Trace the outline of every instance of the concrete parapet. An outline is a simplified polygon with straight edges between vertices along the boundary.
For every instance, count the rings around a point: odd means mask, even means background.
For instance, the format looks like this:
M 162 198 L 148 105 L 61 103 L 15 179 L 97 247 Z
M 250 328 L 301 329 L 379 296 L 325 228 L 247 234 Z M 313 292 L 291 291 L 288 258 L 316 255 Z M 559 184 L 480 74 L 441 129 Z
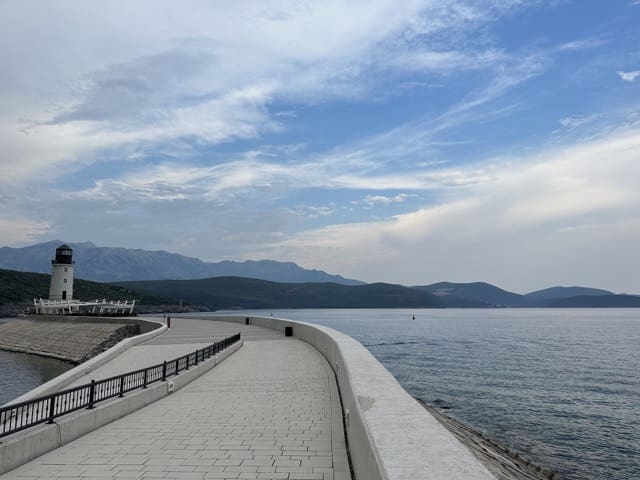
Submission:
M 127 338 L 93 358 L 79 365 L 32 390 L 9 402 L 6 405 L 27 401 L 37 397 L 47 395 L 58 391 L 71 384 L 89 372 L 103 365 L 130 348 L 151 339 L 167 330 L 167 326 L 162 323 L 150 320 L 132 319 L 123 319 L 125 323 L 133 323 L 139 325 L 142 333 L 136 336 Z M 91 318 L 95 323 L 96 317 L 68 317 L 60 316 L 60 319 L 48 315 L 45 320 L 50 321 L 52 317 L 56 318 L 52 321 L 63 321 L 62 318 L 69 318 L 86 319 Z M 116 318 L 105 318 L 110 321 L 105 323 L 118 323 Z M 31 320 L 42 316 L 26 316 L 25 318 Z M 72 320 L 72 322 L 82 323 L 82 320 Z M 126 320 L 134 320 L 131 322 Z
M 244 345 L 241 341 L 232 345 L 217 355 L 197 365 L 192 366 L 178 375 L 170 377 L 167 381 L 154 384 L 145 389 L 141 389 L 128 393 L 124 398 L 118 398 L 98 404 L 94 409 L 83 409 L 58 418 L 54 424 L 44 424 L 12 435 L 0 440 L 0 475 L 16 468 L 46 453 L 70 442 L 92 431 L 129 414 L 182 388 L 220 363 Z
M 390 373 L 356 340 L 331 328 L 272 317 L 216 316 L 212 317 L 197 317 L 241 323 L 252 324 L 285 332 L 286 327 L 291 327 L 293 336 L 311 344 L 327 359 L 336 375 L 342 399 L 349 450 L 356 478 L 370 480 L 414 480 L 428 478 L 434 480 L 496 480 L 486 468 L 461 442 L 405 391 Z

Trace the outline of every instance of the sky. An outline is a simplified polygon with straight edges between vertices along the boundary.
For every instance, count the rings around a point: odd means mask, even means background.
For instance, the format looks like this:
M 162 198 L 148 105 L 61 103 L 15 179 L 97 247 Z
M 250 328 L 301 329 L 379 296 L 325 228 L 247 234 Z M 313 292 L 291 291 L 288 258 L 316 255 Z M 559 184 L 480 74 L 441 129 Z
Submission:
M 275 259 L 367 281 L 422 285 L 438 281 L 486 281 L 520 293 L 556 285 L 584 285 L 640 294 L 640 0 L 538 0 L 194 1 L 61 1 L 3 0 L 0 13 L 0 246 L 23 246 L 52 239 L 175 252 L 211 261 Z

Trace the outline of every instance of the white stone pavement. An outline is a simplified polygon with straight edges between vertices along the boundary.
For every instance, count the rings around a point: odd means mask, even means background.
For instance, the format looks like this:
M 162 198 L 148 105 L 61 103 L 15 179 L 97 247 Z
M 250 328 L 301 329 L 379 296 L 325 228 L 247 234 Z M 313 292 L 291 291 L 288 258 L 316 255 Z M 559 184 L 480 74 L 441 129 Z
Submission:
M 221 329 L 241 330 L 254 339 L 247 341 L 241 349 L 222 363 L 179 391 L 124 418 L 116 421 L 36 459 L 4 475 L 0 479 L 152 479 L 277 479 L 350 480 L 345 445 L 341 410 L 334 376 L 325 359 L 311 345 L 259 327 L 205 321 L 200 327 L 213 330 L 218 323 Z M 183 323 L 185 329 L 198 327 L 195 320 Z M 163 343 L 164 334 L 151 342 Z M 173 335 L 186 333 L 178 327 Z M 165 343 L 172 337 L 167 333 Z
M 269 329 L 226 322 L 184 318 L 172 318 L 172 326 L 168 331 L 146 342 L 131 348 L 104 365 L 88 373 L 71 384 L 63 388 L 67 388 L 88 383 L 93 379 L 97 380 L 121 374 L 125 372 L 158 364 L 187 354 L 240 332 L 244 341 L 255 341 L 282 338 L 280 333 Z M 143 317 L 153 320 L 164 321 L 162 317 Z

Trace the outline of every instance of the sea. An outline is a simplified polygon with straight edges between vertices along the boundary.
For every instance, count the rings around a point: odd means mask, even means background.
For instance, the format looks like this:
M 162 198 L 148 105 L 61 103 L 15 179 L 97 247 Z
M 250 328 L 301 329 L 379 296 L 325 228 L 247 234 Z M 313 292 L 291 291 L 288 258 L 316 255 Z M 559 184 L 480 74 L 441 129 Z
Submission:
M 54 359 L 29 354 L 9 352 L 0 350 L 0 406 L 31 390 L 74 367 L 73 364 Z M 0 318 L 0 324 L 10 321 L 15 319 Z
M 640 480 L 640 309 L 310 309 L 306 310 L 263 310 L 215 312 L 210 315 L 223 314 L 274 316 L 329 326 L 356 338 L 392 373 L 408 392 L 517 452 L 522 456 L 556 472 L 560 480 Z M 20 378 L 31 378 L 34 387 L 38 377 L 44 378 L 42 365 L 25 361 L 28 356 L 0 352 L 0 405 L 6 390 L 15 396 L 28 390 Z

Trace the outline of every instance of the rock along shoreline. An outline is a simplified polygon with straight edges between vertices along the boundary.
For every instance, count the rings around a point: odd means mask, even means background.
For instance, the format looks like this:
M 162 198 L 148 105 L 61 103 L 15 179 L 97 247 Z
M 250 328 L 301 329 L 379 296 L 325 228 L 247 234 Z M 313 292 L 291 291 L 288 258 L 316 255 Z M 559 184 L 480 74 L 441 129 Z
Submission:
M 139 325 L 125 323 L 101 323 L 97 322 L 87 323 L 19 319 L 0 325 L 0 349 L 8 351 L 32 354 L 62 360 L 75 364 L 79 364 L 95 356 L 108 349 L 122 340 L 140 333 Z
M 434 407 L 427 404 L 420 398 L 415 399 L 475 455 L 498 480 L 555 480 L 559 477 L 554 472 L 527 460 L 514 451 L 492 440 L 482 433 L 453 418 L 446 415 Z

